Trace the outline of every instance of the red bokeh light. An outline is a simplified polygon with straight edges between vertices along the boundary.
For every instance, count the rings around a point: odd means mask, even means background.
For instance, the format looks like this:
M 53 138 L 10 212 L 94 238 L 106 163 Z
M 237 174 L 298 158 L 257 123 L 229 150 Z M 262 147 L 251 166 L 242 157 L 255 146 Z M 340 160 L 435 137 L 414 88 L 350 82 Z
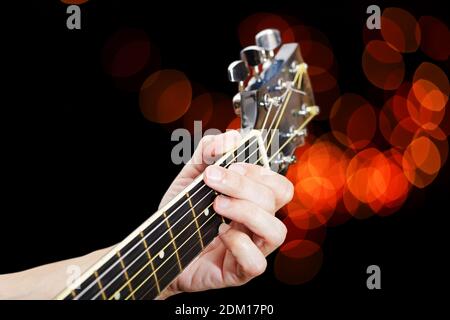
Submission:
M 141 86 L 139 98 L 139 103 L 141 111 L 147 120 L 159 123 L 169 123 L 178 119 L 184 115 L 188 109 L 190 105 L 192 97 L 192 88 L 190 82 L 183 72 L 169 69 L 156 72 L 149 76 Z
M 373 108 L 365 99 L 358 95 L 354 94 L 344 94 L 333 105 L 330 115 L 330 122 L 333 134 L 340 143 L 352 149 L 359 150 L 365 147 L 371 142 L 376 130 L 376 115 Z
M 424 16 L 419 19 L 419 23 L 421 30 L 422 34 L 421 49 L 424 53 L 433 59 L 441 61 L 445 61 L 448 60 L 450 53 L 450 32 L 446 24 L 438 19 L 434 17 L 430 16 Z
M 372 84 L 381 89 L 388 90 L 393 90 L 398 88 L 401 84 L 404 78 L 405 71 L 405 67 L 402 55 L 395 50 L 384 41 L 374 40 L 368 43 L 365 48 L 362 59 L 363 70 L 367 78 Z
M 381 23 L 381 32 L 384 39 L 391 47 L 400 52 L 413 52 L 417 50 L 420 44 L 421 38 L 421 31 L 419 25 L 414 17 L 408 11 L 398 8 L 387 8 L 382 12 Z
M 323 261 L 323 254 L 321 248 L 317 243 L 307 240 L 294 240 L 283 245 L 278 252 L 275 261 L 274 268 L 275 274 L 278 280 L 286 284 L 295 285 L 304 283 L 311 280 L 316 276 L 320 269 Z

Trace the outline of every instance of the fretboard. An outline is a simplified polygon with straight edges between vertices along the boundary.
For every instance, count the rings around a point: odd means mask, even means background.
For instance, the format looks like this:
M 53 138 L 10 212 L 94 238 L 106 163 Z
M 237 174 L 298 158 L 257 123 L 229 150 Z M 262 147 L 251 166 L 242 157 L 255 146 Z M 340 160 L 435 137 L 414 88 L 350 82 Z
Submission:
M 62 299 L 101 299 L 105 300 L 116 299 L 154 299 L 189 265 L 218 234 L 218 228 L 221 223 L 226 222 L 224 218 L 215 212 L 212 205 L 218 193 L 208 187 L 200 176 L 171 202 L 154 215 L 113 250 L 100 262 L 83 275 L 82 280 L 75 289 L 67 289 L 58 297 Z M 263 165 L 260 136 L 254 134 L 248 136 L 237 149 L 223 157 L 216 164 L 225 167 L 234 162 L 242 162 L 253 163 Z

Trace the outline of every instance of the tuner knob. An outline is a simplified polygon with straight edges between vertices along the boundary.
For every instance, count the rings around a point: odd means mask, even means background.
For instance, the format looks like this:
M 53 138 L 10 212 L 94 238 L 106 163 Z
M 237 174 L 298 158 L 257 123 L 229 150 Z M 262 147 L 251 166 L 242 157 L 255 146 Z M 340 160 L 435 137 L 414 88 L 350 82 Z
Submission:
M 231 63 L 228 68 L 228 75 L 229 81 L 234 82 L 238 82 L 245 81 L 249 74 L 249 71 L 244 61 L 240 60 L 238 60 Z
M 257 46 L 251 46 L 244 48 L 241 52 L 241 59 L 245 61 L 250 68 L 253 68 L 254 73 L 258 75 L 259 71 L 258 66 L 264 62 L 264 51 L 261 47 Z
M 266 29 L 261 31 L 255 36 L 256 45 L 264 49 L 268 54 L 269 58 L 273 58 L 274 56 L 274 50 L 280 46 L 282 41 L 281 40 L 281 35 L 278 29 Z

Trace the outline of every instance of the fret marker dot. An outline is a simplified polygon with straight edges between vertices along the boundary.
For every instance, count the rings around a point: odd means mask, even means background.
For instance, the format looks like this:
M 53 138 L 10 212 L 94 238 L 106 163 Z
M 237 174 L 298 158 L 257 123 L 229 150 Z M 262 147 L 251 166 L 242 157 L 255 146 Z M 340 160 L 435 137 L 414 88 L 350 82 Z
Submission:
M 163 250 L 159 252 L 159 258 L 162 259 L 164 258 L 164 251 Z
M 121 296 L 120 292 L 116 292 L 118 293 L 115 293 L 114 298 L 115 300 L 119 300 Z
M 207 216 L 209 215 L 209 209 L 207 209 L 209 208 L 205 209 L 204 213 L 206 217 Z

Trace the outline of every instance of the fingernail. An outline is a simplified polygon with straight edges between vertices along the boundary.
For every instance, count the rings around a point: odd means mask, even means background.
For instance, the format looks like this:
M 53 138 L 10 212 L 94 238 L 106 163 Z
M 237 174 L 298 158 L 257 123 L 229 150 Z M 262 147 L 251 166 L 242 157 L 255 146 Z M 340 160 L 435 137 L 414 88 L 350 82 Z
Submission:
M 229 168 L 229 170 L 239 173 L 241 175 L 245 175 L 246 170 L 244 166 L 239 164 L 232 164 Z
M 219 226 L 218 233 L 221 234 L 222 234 L 229 230 L 231 227 L 231 226 L 225 223 L 223 223 Z
M 214 166 L 209 166 L 206 170 L 206 172 L 207 178 L 213 181 L 219 181 L 223 178 L 223 174 L 221 170 L 218 167 Z
M 218 196 L 216 199 L 216 204 L 219 210 L 220 209 L 224 209 L 228 207 L 230 202 L 229 198 L 224 196 Z

